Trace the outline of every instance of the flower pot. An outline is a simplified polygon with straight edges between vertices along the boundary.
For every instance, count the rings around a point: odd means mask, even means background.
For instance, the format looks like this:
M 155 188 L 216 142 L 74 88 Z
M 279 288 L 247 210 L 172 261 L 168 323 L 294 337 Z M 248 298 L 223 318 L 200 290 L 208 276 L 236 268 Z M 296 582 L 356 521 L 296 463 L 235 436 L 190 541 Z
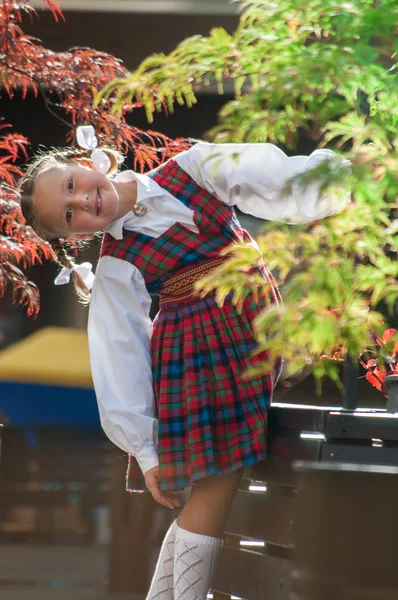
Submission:
M 392 375 L 387 375 L 384 381 L 385 386 L 389 389 L 389 394 L 386 408 L 387 412 L 398 413 L 398 374 L 390 374 Z

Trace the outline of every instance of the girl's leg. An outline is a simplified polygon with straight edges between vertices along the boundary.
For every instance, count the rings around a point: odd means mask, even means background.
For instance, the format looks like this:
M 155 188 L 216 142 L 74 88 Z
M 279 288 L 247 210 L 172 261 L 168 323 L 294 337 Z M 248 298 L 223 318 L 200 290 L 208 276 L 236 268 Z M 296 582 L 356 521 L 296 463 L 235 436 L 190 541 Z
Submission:
M 243 469 L 224 476 L 207 478 L 194 485 L 190 496 L 179 516 L 175 537 L 174 564 L 174 600 L 205 600 L 211 584 L 211 580 L 218 555 L 222 546 L 222 537 L 229 511 L 243 473 Z
M 149 591 L 147 596 L 147 600 L 174 600 L 174 595 L 173 590 L 174 586 L 173 581 L 174 559 L 175 543 L 175 535 L 178 527 L 176 521 L 173 521 L 164 538 Z
M 177 520 L 179 527 L 198 534 L 216 537 L 222 537 L 230 508 L 239 486 L 243 473 L 243 468 L 223 476 L 212 476 L 204 479 L 198 482 L 193 486 L 191 494 L 184 506 Z

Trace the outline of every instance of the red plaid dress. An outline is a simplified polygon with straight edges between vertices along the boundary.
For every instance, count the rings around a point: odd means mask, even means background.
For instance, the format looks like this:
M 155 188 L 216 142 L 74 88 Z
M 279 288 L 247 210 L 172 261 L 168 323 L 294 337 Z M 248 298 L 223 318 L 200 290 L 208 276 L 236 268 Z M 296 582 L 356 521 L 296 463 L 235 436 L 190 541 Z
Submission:
M 238 314 L 229 295 L 221 309 L 217 304 L 213 295 L 209 295 L 202 299 L 192 298 L 162 306 L 153 323 L 152 352 L 153 382 L 159 421 L 159 453 L 161 488 L 165 490 L 182 489 L 207 476 L 225 474 L 266 458 L 267 422 L 267 410 L 277 374 L 244 381 L 241 375 L 249 366 L 268 359 L 264 352 L 254 359 L 249 356 L 255 347 L 252 331 L 252 322 L 266 301 L 256 302 L 250 297 L 246 299 L 242 313 Z M 190 266 L 217 258 L 221 250 L 233 242 L 252 241 L 249 233 L 241 228 L 233 208 L 226 205 L 198 185 L 173 159 L 149 174 L 156 182 L 194 212 L 194 221 L 200 233 L 193 233 L 177 222 L 158 238 L 126 230 L 122 240 L 116 240 L 109 234 L 105 234 L 101 253 L 129 261 L 142 273 L 149 293 L 156 294 L 167 279 Z M 143 479 L 136 460 L 130 457 L 127 478 L 127 490 L 143 490 Z M 261 272 L 268 283 L 273 280 L 266 267 L 260 267 Z M 272 302 L 280 299 L 276 288 L 272 287 Z

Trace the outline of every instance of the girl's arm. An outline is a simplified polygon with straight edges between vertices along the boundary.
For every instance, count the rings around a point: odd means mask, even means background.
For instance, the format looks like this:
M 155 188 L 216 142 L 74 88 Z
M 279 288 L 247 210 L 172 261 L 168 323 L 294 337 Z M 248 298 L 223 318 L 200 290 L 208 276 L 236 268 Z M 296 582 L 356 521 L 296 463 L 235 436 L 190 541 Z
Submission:
M 351 195 L 349 190 L 327 191 L 321 195 L 319 181 L 314 181 L 305 187 L 294 184 L 288 191 L 284 190 L 286 183 L 294 176 L 312 169 L 325 160 L 333 160 L 333 165 L 349 167 L 350 162 L 330 150 L 324 149 L 316 150 L 309 156 L 287 157 L 284 152 L 272 144 L 214 144 L 200 142 L 176 157 L 178 164 L 201 186 L 228 205 L 236 205 L 241 211 L 259 218 L 296 224 L 310 222 L 340 212 L 350 201 Z
M 143 473 L 158 465 L 157 446 L 157 435 L 158 423 L 155 417 L 155 409 L 152 376 L 150 343 L 152 332 L 152 324 L 149 314 L 151 299 L 146 289 L 142 275 L 134 266 L 127 262 L 113 257 L 105 256 L 99 261 L 92 293 L 89 316 L 88 331 L 91 368 L 102 426 L 109 439 L 124 451 L 135 456 Z

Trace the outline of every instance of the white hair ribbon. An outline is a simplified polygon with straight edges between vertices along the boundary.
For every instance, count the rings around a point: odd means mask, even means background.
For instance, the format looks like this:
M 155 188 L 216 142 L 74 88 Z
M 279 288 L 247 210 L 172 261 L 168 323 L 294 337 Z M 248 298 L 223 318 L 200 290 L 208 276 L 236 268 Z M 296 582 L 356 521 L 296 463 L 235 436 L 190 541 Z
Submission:
M 92 288 L 95 277 L 92 271 L 92 264 L 87 262 L 75 265 L 71 268 L 65 267 L 64 266 L 54 281 L 55 285 L 61 285 L 69 283 L 73 271 L 78 273 L 89 290 Z
M 91 157 L 95 170 L 104 174 L 108 173 L 111 167 L 111 162 L 108 156 L 104 151 L 97 149 L 98 143 L 94 128 L 91 124 L 87 126 L 79 126 L 76 131 L 76 138 L 77 142 L 80 147 L 91 151 Z

